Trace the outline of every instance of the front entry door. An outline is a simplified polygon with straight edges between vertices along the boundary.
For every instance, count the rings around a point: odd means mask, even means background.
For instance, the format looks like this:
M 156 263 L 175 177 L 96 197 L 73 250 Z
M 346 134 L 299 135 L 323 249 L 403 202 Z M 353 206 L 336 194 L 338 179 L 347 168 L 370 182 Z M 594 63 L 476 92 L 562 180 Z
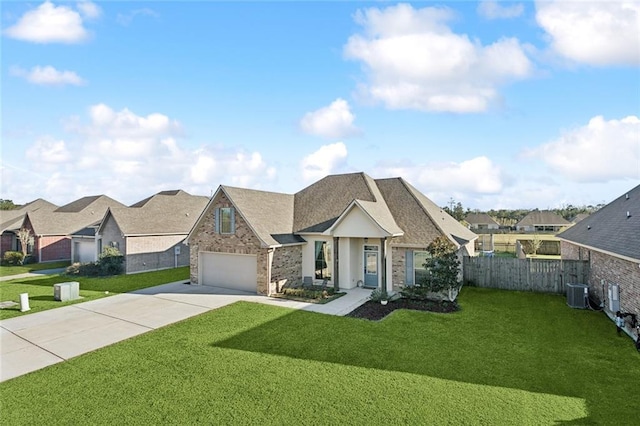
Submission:
M 364 285 L 365 287 L 376 288 L 378 285 L 378 252 L 365 252 L 365 264 Z

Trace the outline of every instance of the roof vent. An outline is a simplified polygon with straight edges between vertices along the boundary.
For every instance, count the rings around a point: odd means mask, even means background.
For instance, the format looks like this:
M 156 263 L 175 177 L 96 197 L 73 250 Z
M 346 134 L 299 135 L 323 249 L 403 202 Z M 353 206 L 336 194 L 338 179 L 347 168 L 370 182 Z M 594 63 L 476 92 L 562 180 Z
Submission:
M 629 212 L 628 210 L 626 214 L 627 218 L 630 218 L 631 216 L 630 210 Z
M 590 230 L 591 228 L 591 227 L 589 224 L 587 227 L 587 230 Z
M 627 193 L 625 197 L 628 201 L 629 198 L 629 194 Z

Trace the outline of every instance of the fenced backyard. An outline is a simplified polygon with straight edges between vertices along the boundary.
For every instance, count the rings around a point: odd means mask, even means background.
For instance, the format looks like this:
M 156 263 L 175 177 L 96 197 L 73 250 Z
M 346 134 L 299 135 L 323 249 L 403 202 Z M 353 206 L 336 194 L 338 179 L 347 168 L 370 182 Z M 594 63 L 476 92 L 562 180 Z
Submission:
M 565 294 L 565 284 L 584 284 L 588 283 L 589 261 L 569 260 L 521 259 L 493 257 L 465 257 L 463 261 L 463 278 L 466 285 L 489 288 Z

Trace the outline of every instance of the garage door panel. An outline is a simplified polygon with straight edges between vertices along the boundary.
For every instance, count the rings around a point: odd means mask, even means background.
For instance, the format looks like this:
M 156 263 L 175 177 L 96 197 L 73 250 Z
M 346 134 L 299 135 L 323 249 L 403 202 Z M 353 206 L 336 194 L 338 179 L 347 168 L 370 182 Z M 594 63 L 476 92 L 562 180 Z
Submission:
M 252 292 L 256 292 L 257 282 L 257 257 L 254 255 L 233 254 L 225 253 L 201 252 L 199 256 L 201 275 L 201 284 Z

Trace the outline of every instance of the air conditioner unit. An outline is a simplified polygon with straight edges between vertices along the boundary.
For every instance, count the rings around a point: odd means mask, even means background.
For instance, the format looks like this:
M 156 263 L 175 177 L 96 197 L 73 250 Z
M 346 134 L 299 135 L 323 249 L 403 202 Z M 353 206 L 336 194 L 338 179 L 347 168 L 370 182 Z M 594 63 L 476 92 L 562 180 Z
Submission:
M 584 284 L 566 284 L 567 298 L 567 303 L 570 307 L 575 308 L 584 309 L 588 308 L 589 304 L 588 295 L 588 286 Z

